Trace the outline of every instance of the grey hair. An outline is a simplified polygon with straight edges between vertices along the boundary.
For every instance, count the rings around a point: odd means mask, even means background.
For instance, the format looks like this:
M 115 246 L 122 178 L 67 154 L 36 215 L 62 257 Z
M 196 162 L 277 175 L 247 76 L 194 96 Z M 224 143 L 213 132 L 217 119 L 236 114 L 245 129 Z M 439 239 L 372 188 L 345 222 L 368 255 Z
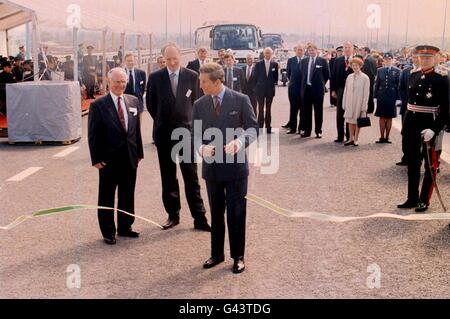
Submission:
M 115 73 L 122 73 L 127 79 L 128 81 L 128 76 L 125 70 L 126 69 L 124 69 L 120 67 L 116 67 L 116 68 L 111 69 L 108 73 L 107 75 L 108 79 L 112 79 L 112 77 L 114 74 Z
M 175 48 L 177 51 L 177 52 L 181 54 L 181 50 L 176 43 L 169 43 L 167 44 L 163 47 L 161 51 L 164 56 L 166 51 L 169 47 Z
M 218 80 L 219 80 L 223 83 L 225 80 L 225 73 L 222 66 L 217 63 L 211 62 L 212 63 L 207 63 L 203 65 L 200 69 L 200 73 L 203 74 L 208 74 L 210 80 L 214 82 Z

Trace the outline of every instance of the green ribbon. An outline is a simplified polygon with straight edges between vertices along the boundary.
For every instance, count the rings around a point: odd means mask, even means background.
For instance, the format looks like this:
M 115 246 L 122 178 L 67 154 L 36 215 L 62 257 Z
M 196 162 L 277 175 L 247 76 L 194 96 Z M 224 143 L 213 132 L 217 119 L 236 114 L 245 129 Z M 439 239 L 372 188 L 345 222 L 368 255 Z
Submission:
M 53 208 L 41 210 L 35 212 L 30 215 L 24 215 L 19 217 L 11 223 L 5 226 L 0 226 L 0 230 L 8 231 L 13 229 L 18 226 L 27 221 L 35 218 L 44 217 L 77 211 L 82 210 L 96 210 L 101 209 L 105 210 L 116 211 L 136 218 L 144 221 L 148 223 L 156 226 L 161 229 L 163 229 L 163 227 L 157 223 L 151 220 L 138 215 L 134 215 L 122 210 L 113 208 L 93 206 L 89 205 L 71 205 L 57 208 Z

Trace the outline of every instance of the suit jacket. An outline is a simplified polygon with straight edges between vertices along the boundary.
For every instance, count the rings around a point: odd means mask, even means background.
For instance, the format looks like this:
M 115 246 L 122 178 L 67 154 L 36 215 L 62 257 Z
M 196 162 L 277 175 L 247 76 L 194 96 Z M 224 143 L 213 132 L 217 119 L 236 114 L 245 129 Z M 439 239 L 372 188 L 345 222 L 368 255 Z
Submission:
M 198 151 L 201 145 L 212 145 L 216 146 L 216 157 L 223 148 L 223 147 L 236 138 L 240 140 L 244 146 L 236 156 L 231 156 L 223 154 L 221 163 L 212 162 L 208 163 L 206 159 L 202 166 L 202 170 L 203 178 L 208 181 L 227 182 L 248 178 L 249 174 L 249 169 L 248 160 L 245 149 L 257 139 L 259 127 L 249 97 L 227 88 L 221 106 L 221 112 L 218 118 L 215 112 L 213 98 L 209 95 L 201 98 L 194 103 L 193 120 L 198 122 L 192 125 L 198 125 L 192 131 L 195 150 Z M 222 133 L 223 139 L 217 140 L 213 138 L 209 138 L 203 133 L 210 128 L 218 128 Z M 242 130 L 235 135 L 227 137 L 226 129 Z M 242 161 L 238 161 L 239 158 L 246 159 Z M 201 129 L 197 128 L 199 124 Z
M 275 87 L 278 83 L 279 77 L 279 68 L 278 63 L 274 62 L 270 62 L 269 74 L 266 73 L 265 61 L 264 59 L 257 63 L 255 67 L 256 92 L 258 97 L 275 97 Z
M 145 93 L 146 87 L 147 79 L 145 71 L 135 68 L 134 71 L 134 90 L 133 92 L 133 87 L 131 83 L 128 83 L 125 92 L 125 94 L 133 95 L 137 97 L 140 103 L 139 112 L 142 113 L 144 109 L 143 97 Z M 128 72 L 128 76 L 129 78 L 129 74 Z
M 255 90 L 256 90 L 255 68 L 255 65 L 253 65 L 253 67 L 252 72 L 249 79 L 247 81 L 247 75 L 248 65 L 245 65 L 243 69 L 244 78 L 245 82 L 242 92 L 243 93 L 247 95 L 252 95 L 256 94 Z
M 297 96 L 301 95 L 302 68 L 302 64 L 303 58 L 298 64 L 298 60 L 297 56 L 290 58 L 287 63 L 287 76 L 289 80 L 288 89 L 288 94 Z
M 103 162 L 108 165 L 124 159 L 128 160 L 133 168 L 137 168 L 139 160 L 144 158 L 141 131 L 140 119 L 137 113 L 139 101 L 136 97 L 129 95 L 124 95 L 126 110 L 128 113 L 128 129 L 126 132 L 120 123 L 119 116 L 112 98 L 109 93 L 93 102 L 90 107 L 88 126 L 88 138 L 92 164 L 95 165 Z M 136 112 L 132 112 L 134 108 Z
M 188 62 L 188 64 L 186 68 L 196 72 L 199 74 L 200 72 L 200 63 L 199 59 L 198 59 Z
M 368 55 L 364 61 L 364 66 L 363 64 L 362 72 L 366 74 L 369 78 L 371 83 L 373 84 L 375 81 L 375 80 L 377 73 L 377 64 L 374 58 L 370 55 Z
M 323 97 L 325 93 L 325 86 L 330 78 L 330 72 L 328 62 L 324 58 L 317 56 L 313 67 L 313 71 L 311 76 L 312 92 L 315 97 Z M 304 98 L 308 80 L 308 70 L 311 57 L 309 57 L 302 60 L 301 64 L 302 64 L 301 68 L 303 71 L 301 75 L 301 97 Z
M 345 87 L 347 76 L 353 73 L 353 71 L 349 65 L 347 68 L 346 63 L 345 56 L 341 56 L 335 60 L 330 85 L 331 91 L 335 91 L 335 92 L 339 89 L 344 89 Z
M 156 143 L 171 140 L 171 134 L 174 129 L 181 127 L 191 129 L 193 105 L 198 95 L 198 74 L 191 70 L 184 68 L 180 68 L 177 93 L 176 98 L 173 94 L 170 81 L 168 69 L 164 68 L 155 72 L 150 75 L 148 83 L 146 99 L 148 111 L 154 120 L 154 137 Z
M 400 99 L 402 103 L 400 110 L 400 114 L 403 115 L 405 114 L 407 109 L 408 99 L 409 82 L 411 75 L 411 71 L 413 70 L 413 66 L 407 66 L 402 72 L 400 78 L 399 89 L 399 93 Z
M 237 67 L 233 67 L 233 88 L 229 88 L 232 89 L 238 92 L 242 93 L 243 89 L 245 85 L 245 77 L 242 69 Z M 228 82 L 228 75 L 227 68 L 224 68 L 225 74 L 225 86 Z

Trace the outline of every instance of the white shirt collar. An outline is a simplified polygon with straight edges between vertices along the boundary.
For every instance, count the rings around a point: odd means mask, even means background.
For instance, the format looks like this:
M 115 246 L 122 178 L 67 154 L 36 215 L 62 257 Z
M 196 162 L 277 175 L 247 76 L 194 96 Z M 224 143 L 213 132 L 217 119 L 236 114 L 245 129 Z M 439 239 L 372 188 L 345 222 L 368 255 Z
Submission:
M 119 96 L 116 95 L 110 91 L 110 94 L 115 104 L 117 105 L 118 100 Z M 124 95 L 123 94 L 119 97 L 121 97 L 121 101 L 125 103 Z

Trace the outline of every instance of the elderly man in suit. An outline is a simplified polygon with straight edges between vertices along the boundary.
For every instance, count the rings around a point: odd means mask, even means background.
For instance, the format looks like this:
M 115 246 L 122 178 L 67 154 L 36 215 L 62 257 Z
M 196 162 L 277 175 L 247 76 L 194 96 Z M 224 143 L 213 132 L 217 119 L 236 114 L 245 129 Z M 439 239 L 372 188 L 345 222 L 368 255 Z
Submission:
M 370 81 L 370 93 L 368 105 L 368 113 L 371 114 L 373 113 L 375 109 L 374 100 L 374 89 L 375 81 L 377 74 L 377 65 L 376 60 L 372 57 L 370 48 L 366 47 L 365 47 L 360 50 L 361 55 L 363 58 L 364 64 L 362 70 L 362 72 L 368 76 Z
M 177 177 L 177 168 L 176 159 L 172 157 L 172 150 L 181 140 L 172 139 L 172 132 L 179 128 L 191 129 L 193 104 L 197 97 L 198 73 L 180 66 L 181 56 L 180 48 L 173 44 L 169 44 L 164 49 L 164 56 L 168 67 L 151 74 L 149 78 L 146 98 L 148 111 L 154 120 L 154 138 L 159 160 L 162 183 L 162 195 L 164 206 L 169 217 L 163 228 L 167 230 L 176 226 L 180 223 L 180 213 L 181 207 L 179 183 Z M 193 151 L 192 160 L 188 162 L 180 161 L 180 167 L 185 185 L 185 191 L 190 210 L 194 221 L 194 228 L 201 231 L 210 231 L 210 227 L 207 222 L 205 207 L 201 195 L 197 169 L 197 165 L 193 160 Z
M 256 89 L 255 82 L 255 75 L 254 71 L 255 69 L 254 62 L 254 58 L 253 54 L 248 54 L 246 58 L 246 64 L 243 69 L 243 70 L 245 77 L 245 83 L 243 88 L 242 93 L 247 95 L 249 97 L 254 110 L 255 114 L 257 114 L 257 99 L 255 89 Z
M 129 81 L 125 93 L 137 97 L 140 103 L 139 106 L 139 112 L 141 115 L 144 111 L 144 106 L 143 97 L 145 93 L 146 87 L 146 82 L 147 80 L 145 71 L 135 68 L 135 57 L 133 53 L 127 53 L 124 58 L 125 64 L 125 70 L 128 75 Z
M 304 57 L 304 47 L 301 43 L 295 47 L 296 56 L 289 59 L 287 66 L 287 75 L 289 80 L 288 91 L 289 98 L 290 104 L 290 115 L 288 124 L 283 127 L 291 130 L 286 134 L 297 134 L 297 124 L 299 124 L 298 128 L 298 132 L 301 133 L 302 129 L 302 120 L 300 117 L 300 124 L 298 119 L 301 108 L 301 87 L 302 61 Z
M 223 86 L 224 72 L 221 66 L 215 63 L 211 63 L 203 66 L 200 71 L 200 79 L 201 85 L 206 95 L 194 103 L 193 116 L 194 126 L 193 133 L 195 148 L 204 159 L 203 170 L 203 177 L 206 181 L 211 210 L 212 222 L 211 258 L 204 263 L 204 268 L 208 269 L 224 262 L 225 220 L 225 209 L 227 213 L 227 220 L 231 253 L 234 263 L 232 271 L 237 274 L 242 273 L 245 269 L 245 258 L 246 200 L 249 171 L 246 148 L 257 139 L 259 125 L 248 97 Z M 205 130 L 217 129 L 221 137 L 215 136 L 214 140 L 206 136 Z M 229 134 L 230 128 L 233 133 Z
M 272 134 L 272 120 L 271 109 L 273 100 L 275 96 L 276 86 L 278 84 L 279 74 L 279 67 L 277 63 L 272 61 L 273 55 L 273 50 L 267 47 L 264 51 L 264 59 L 256 64 L 255 69 L 256 91 L 258 102 L 258 123 L 261 129 L 265 126 L 268 134 Z
M 330 77 L 330 74 L 328 62 L 323 58 L 318 55 L 317 45 L 310 43 L 307 48 L 309 57 L 303 60 L 301 68 L 303 70 L 301 84 L 301 98 L 303 102 L 304 114 L 302 114 L 303 119 L 302 135 L 301 133 L 302 138 L 310 137 L 312 129 L 312 113 L 314 108 L 315 128 L 316 138 L 322 138 L 323 112 L 323 106 L 325 91 L 325 86 Z
M 343 55 L 337 58 L 334 63 L 334 67 L 330 84 L 332 97 L 337 98 L 337 108 L 336 119 L 338 138 L 334 141 L 337 143 L 342 143 L 344 140 L 344 134 L 348 142 L 350 138 L 350 134 L 348 126 L 345 125 L 345 121 L 344 116 L 345 112 L 342 104 L 345 86 L 347 78 L 353 71 L 350 65 L 350 61 L 354 55 L 354 45 L 350 42 L 346 42 L 343 47 Z
M 230 89 L 242 93 L 242 90 L 245 84 L 245 77 L 242 69 L 235 67 L 235 60 L 233 54 L 226 54 L 224 58 L 225 62 L 225 65 L 224 69 L 225 73 L 225 85 Z
M 99 191 L 98 206 L 114 208 L 116 190 L 118 190 L 118 209 L 134 214 L 134 202 L 136 179 L 138 164 L 144 157 L 142 141 L 140 120 L 138 114 L 139 101 L 136 97 L 124 94 L 127 85 L 128 77 L 122 68 L 114 68 L 108 74 L 110 93 L 92 103 L 90 107 L 88 130 L 88 138 L 92 164 L 99 172 Z M 109 245 L 116 245 L 116 227 L 114 221 L 114 213 L 107 210 L 99 209 L 98 216 L 100 227 L 105 243 Z M 118 212 L 118 235 L 122 237 L 136 238 L 140 235 L 131 229 L 134 222 L 134 217 Z

